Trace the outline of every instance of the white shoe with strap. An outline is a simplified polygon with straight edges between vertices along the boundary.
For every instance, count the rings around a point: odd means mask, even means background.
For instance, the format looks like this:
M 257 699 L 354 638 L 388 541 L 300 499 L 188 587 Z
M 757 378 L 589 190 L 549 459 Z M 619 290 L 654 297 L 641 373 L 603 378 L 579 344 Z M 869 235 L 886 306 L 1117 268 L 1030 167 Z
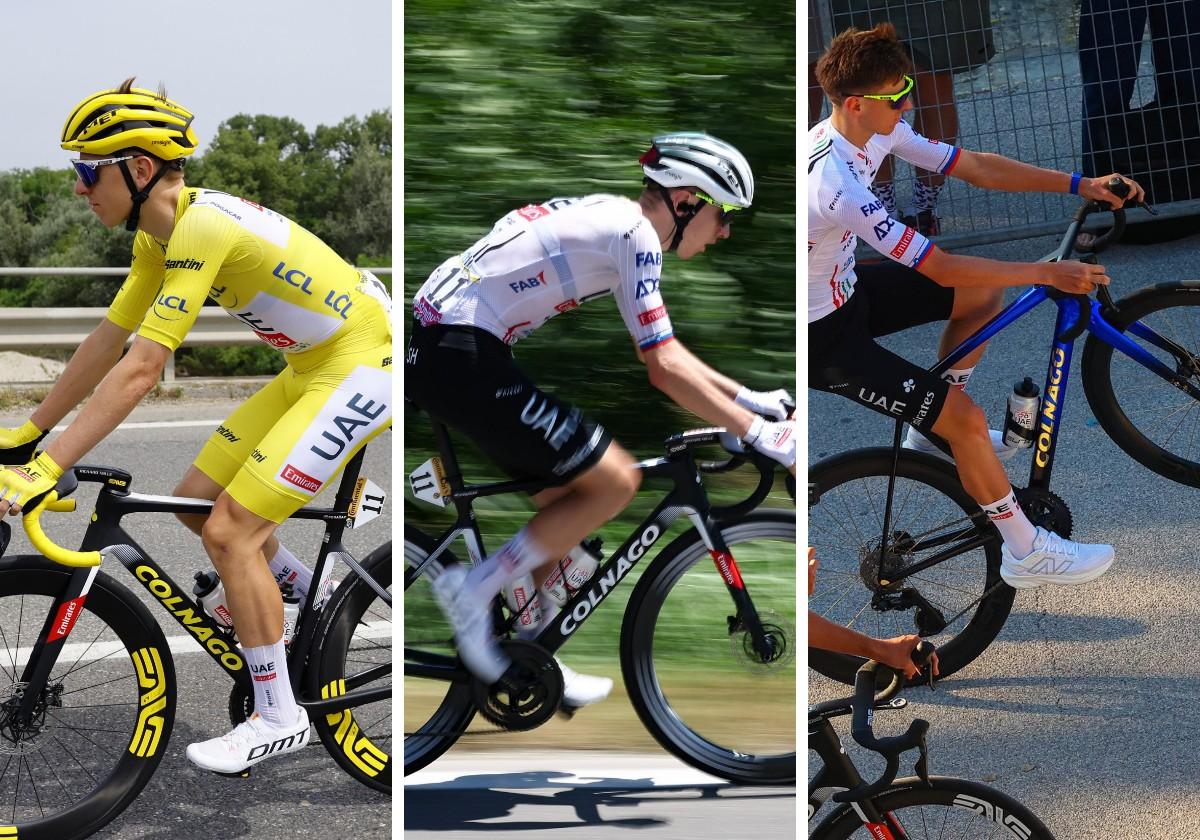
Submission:
M 607 698 L 613 686 L 613 681 L 609 678 L 590 675 L 575 672 L 564 664 L 561 659 L 555 656 L 555 660 L 558 665 L 563 677 L 564 686 L 563 703 L 573 708 L 577 708 L 600 702 Z
M 954 464 L 954 458 L 940 449 L 921 433 L 909 426 L 904 440 L 902 444 L 903 448 L 935 456 Z M 1020 451 L 1020 447 L 1010 447 L 1005 444 L 1002 432 L 989 428 L 989 434 L 993 449 L 1000 461 L 1004 461 L 1010 459 Z
M 275 727 L 268 724 L 257 712 L 226 734 L 206 741 L 189 744 L 186 750 L 186 758 L 199 768 L 222 774 L 242 773 L 263 760 L 297 751 L 309 743 L 309 718 L 306 710 L 300 706 L 297 721 L 291 726 Z
M 1020 589 L 1035 588 L 1045 584 L 1064 585 L 1076 585 L 1089 582 L 1102 576 L 1114 562 L 1114 551 L 1111 545 L 1075 543 L 1041 527 L 1036 527 L 1036 536 L 1032 551 L 1022 559 L 1015 558 L 1007 545 L 1002 546 L 1001 577 L 1011 587 Z

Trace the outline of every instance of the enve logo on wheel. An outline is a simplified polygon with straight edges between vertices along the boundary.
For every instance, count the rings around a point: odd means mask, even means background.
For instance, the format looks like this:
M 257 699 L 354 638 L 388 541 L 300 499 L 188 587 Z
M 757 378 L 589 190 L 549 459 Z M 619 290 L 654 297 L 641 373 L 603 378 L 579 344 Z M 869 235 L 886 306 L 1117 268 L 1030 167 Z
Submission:
M 131 657 L 136 670 L 138 683 L 142 691 L 139 695 L 139 713 L 133 736 L 128 751 L 141 759 L 156 755 L 165 724 L 165 719 L 161 712 L 167 707 L 166 682 L 160 654 L 156 648 L 146 647 L 132 653 Z

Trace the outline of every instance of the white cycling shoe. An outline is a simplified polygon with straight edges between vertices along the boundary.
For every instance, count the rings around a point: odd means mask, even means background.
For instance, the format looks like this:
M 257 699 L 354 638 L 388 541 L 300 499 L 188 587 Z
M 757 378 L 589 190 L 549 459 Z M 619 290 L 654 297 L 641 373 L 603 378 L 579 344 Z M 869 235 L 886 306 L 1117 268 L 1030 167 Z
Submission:
M 610 678 L 594 676 L 575 672 L 564 664 L 560 658 L 554 657 L 562 674 L 564 683 L 563 704 L 573 708 L 578 708 L 600 702 L 608 697 L 613 686 L 613 682 Z
M 904 440 L 902 444 L 903 448 L 935 456 L 952 463 L 954 459 L 937 447 L 923 435 L 909 426 Z M 989 434 L 993 448 L 999 460 L 1005 461 L 1017 454 L 1021 448 L 1007 446 L 1004 442 L 1002 432 L 989 428 Z
M 257 712 L 226 734 L 206 741 L 189 744 L 186 750 L 186 758 L 199 768 L 222 774 L 239 774 L 265 759 L 297 751 L 307 745 L 309 740 L 309 718 L 305 709 L 300 707 L 297 722 L 291 726 L 277 727 L 268 724 Z
M 498 681 L 511 664 L 511 660 L 501 652 L 493 635 L 492 617 L 489 599 L 485 600 L 476 596 L 473 589 L 464 585 L 468 573 L 466 568 L 456 563 L 445 568 L 432 583 L 433 593 L 443 613 L 453 628 L 460 658 L 471 673 L 488 686 Z
M 1019 589 L 1035 588 L 1045 584 L 1064 585 L 1076 585 L 1089 582 L 1102 576 L 1114 562 L 1114 551 L 1111 545 L 1075 543 L 1041 527 L 1037 527 L 1033 549 L 1030 554 L 1019 560 L 1012 555 L 1007 545 L 1002 546 L 1001 577 L 1009 586 Z

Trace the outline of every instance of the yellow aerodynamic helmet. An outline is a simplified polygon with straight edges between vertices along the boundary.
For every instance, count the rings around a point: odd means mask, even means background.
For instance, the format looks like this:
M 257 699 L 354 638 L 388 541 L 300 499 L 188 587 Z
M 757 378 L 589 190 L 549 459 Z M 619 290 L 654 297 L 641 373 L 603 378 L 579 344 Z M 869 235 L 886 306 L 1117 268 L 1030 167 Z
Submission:
M 137 148 L 165 161 L 177 161 L 190 155 L 196 150 L 198 139 L 191 126 L 193 114 L 175 102 L 151 90 L 127 87 L 104 90 L 87 97 L 75 106 L 63 126 L 60 147 L 69 151 L 106 156 L 124 149 Z

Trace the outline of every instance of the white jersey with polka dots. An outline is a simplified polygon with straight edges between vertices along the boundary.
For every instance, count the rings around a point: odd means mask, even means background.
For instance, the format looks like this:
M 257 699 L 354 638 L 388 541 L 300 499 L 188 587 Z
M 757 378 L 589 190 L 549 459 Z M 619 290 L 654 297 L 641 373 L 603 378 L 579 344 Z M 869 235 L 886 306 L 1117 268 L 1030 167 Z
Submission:
M 890 217 L 880 200 L 870 191 L 879 163 L 891 153 L 923 169 L 949 175 L 960 155 L 958 147 L 921 137 L 902 119 L 889 135 L 874 135 L 862 149 L 854 145 L 837 131 L 828 118 L 809 131 L 808 198 L 808 323 L 814 322 L 845 305 L 853 293 L 855 281 L 855 251 L 859 237 L 886 257 L 913 268 L 919 268 L 934 246 L 922 234 Z
M 486 330 L 509 344 L 529 335 L 548 319 L 598 297 L 613 293 L 620 312 L 639 349 L 646 350 L 672 340 L 673 332 L 659 288 L 662 254 L 660 239 L 636 202 L 611 195 L 599 194 L 573 198 L 558 198 L 514 210 L 499 220 L 488 234 L 464 252 L 446 261 L 426 280 L 414 298 L 414 315 L 424 324 L 470 325 Z

